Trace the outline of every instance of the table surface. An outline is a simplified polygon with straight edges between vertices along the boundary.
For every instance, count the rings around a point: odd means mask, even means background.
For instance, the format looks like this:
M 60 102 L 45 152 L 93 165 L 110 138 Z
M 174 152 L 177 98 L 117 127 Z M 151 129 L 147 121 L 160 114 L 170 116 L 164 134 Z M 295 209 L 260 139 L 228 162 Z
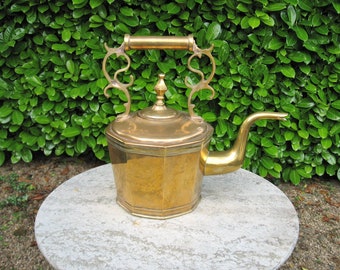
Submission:
M 165 220 L 156 220 L 137 217 L 130 215 L 117 205 L 115 199 L 116 193 L 111 165 L 107 164 L 82 173 L 68 180 L 52 192 L 43 203 L 37 214 L 35 225 L 35 234 L 39 249 L 54 268 L 71 270 L 76 269 L 200 269 L 278 269 L 290 256 L 298 240 L 299 226 L 297 214 L 292 204 L 283 192 L 263 178 L 242 169 L 229 174 L 203 177 L 202 199 L 197 208 L 191 213 L 178 217 Z

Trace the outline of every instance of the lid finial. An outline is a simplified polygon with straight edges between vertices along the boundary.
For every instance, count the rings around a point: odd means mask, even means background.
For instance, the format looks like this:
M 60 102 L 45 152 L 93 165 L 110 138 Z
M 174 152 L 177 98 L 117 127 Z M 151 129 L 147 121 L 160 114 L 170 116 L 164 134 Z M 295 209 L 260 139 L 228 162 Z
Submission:
M 167 87 L 164 81 L 165 75 L 166 74 L 160 74 L 158 75 L 159 79 L 157 83 L 154 88 L 157 94 L 157 100 L 152 109 L 155 110 L 166 110 L 166 107 L 164 101 L 164 95 L 167 90 Z

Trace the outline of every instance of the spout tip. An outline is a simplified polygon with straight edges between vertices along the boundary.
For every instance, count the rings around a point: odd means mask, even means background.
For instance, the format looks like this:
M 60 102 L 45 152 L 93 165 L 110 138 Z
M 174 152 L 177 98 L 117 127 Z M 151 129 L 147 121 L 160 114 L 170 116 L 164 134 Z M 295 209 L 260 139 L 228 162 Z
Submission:
M 288 113 L 277 113 L 278 115 L 278 120 L 286 121 L 287 119 Z
M 266 111 L 262 112 L 258 112 L 254 113 L 247 118 L 250 122 L 251 122 L 262 119 L 282 120 L 287 120 L 286 118 L 288 115 L 288 113 L 276 112 L 271 112 Z

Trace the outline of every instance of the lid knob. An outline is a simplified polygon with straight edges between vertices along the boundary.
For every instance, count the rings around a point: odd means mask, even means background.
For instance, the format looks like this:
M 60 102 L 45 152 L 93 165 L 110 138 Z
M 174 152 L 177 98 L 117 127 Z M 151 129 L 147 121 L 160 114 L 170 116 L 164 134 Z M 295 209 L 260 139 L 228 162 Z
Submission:
M 165 75 L 166 74 L 160 74 L 158 75 L 159 79 L 157 83 L 154 88 L 157 94 L 157 100 L 152 108 L 152 109 L 157 111 L 166 110 L 166 107 L 164 101 L 164 95 L 167 90 L 167 87 L 164 81 Z

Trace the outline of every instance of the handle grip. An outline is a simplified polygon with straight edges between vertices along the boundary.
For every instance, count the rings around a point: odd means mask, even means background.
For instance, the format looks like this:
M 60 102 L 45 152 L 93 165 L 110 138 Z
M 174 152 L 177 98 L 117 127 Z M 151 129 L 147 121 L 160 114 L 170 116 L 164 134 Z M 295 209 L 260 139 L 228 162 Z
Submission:
M 124 50 L 143 50 L 154 49 L 167 50 L 165 49 L 174 50 L 186 50 L 193 51 L 194 46 L 195 42 L 192 35 L 182 37 L 170 36 L 136 36 L 124 35 Z

